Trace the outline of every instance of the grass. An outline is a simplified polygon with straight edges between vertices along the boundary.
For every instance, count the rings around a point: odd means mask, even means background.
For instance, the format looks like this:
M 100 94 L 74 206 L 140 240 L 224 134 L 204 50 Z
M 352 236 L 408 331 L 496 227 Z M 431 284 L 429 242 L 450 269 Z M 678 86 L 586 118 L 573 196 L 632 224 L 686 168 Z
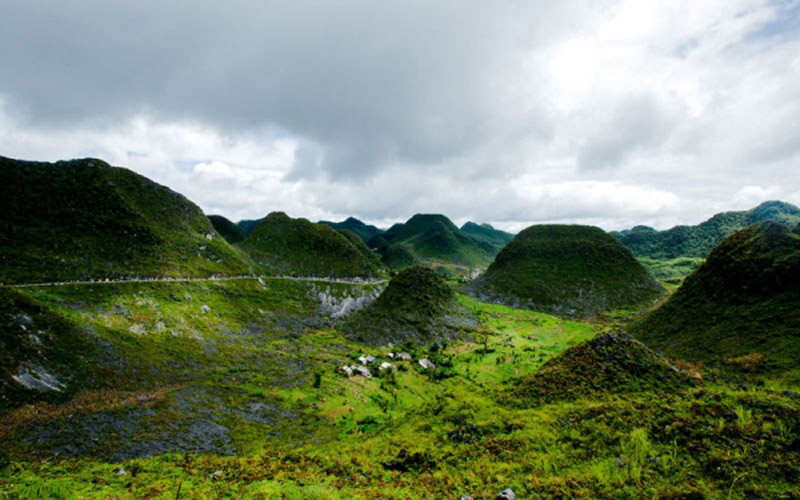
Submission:
M 720 380 L 665 393 L 656 387 L 637 391 L 589 392 L 527 408 L 502 401 L 510 381 L 532 376 L 636 311 L 606 320 L 567 320 L 539 312 L 488 304 L 459 293 L 456 300 L 479 320 L 478 334 L 471 341 L 381 347 L 348 341 L 335 321 L 318 317 L 318 284 L 281 281 L 242 280 L 225 282 L 128 284 L 26 289 L 26 294 L 69 321 L 92 326 L 132 365 L 159 369 L 146 384 L 170 378 L 177 385 L 163 386 L 160 394 L 140 403 L 139 392 L 80 393 L 67 405 L 39 406 L 48 426 L 62 426 L 98 412 L 112 414 L 121 422 L 134 409 L 152 411 L 151 421 L 159 433 L 179 421 L 191 428 L 192 419 L 206 418 L 226 427 L 236 451 L 166 452 L 121 459 L 104 458 L 101 447 L 76 457 L 42 454 L 48 443 L 31 448 L 4 445 L 0 459 L 0 496 L 11 498 L 448 498 L 466 495 L 489 499 L 508 486 L 521 498 L 790 498 L 799 495 L 800 402 L 789 381 L 746 388 Z M 397 350 L 408 350 L 413 360 L 394 363 L 398 369 L 379 378 L 346 377 L 339 368 L 366 353 L 383 360 Z M 277 418 L 260 422 L 237 415 L 253 404 L 275 407 Z M 14 422 L 14 440 L 24 444 L 35 422 L 21 417 Z M 325 285 L 331 295 L 342 298 L 361 289 L 350 285 Z M 417 359 L 435 359 L 443 377 L 422 370 Z M 141 334 L 129 332 L 134 324 L 146 325 Z M 108 433 L 98 435 L 111 445 L 118 442 Z M 30 415 L 33 407 L 21 407 L 18 415 Z

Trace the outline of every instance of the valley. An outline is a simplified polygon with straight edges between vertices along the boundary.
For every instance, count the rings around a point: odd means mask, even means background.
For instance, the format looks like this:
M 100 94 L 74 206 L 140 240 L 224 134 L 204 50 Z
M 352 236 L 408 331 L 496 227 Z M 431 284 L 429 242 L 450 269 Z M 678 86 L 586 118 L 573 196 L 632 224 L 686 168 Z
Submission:
M 743 215 L 716 217 L 713 245 L 693 228 L 692 250 L 646 251 L 625 239 L 647 231 L 650 250 L 664 237 L 642 229 L 612 235 L 590 225 L 534 225 L 514 235 L 471 221 L 459 227 L 442 214 L 417 214 L 385 231 L 356 220 L 315 223 L 274 211 L 259 219 L 234 223 L 220 215 L 207 218 L 189 199 L 129 171 L 90 159 L 50 164 L 1 159 L 0 179 L 17 190 L 3 205 L 0 276 L 0 497 L 15 499 L 39 498 L 492 499 L 510 489 L 516 498 L 800 498 L 800 325 L 797 314 L 800 243 L 792 205 L 769 202 Z M 73 188 L 88 183 L 90 195 Z

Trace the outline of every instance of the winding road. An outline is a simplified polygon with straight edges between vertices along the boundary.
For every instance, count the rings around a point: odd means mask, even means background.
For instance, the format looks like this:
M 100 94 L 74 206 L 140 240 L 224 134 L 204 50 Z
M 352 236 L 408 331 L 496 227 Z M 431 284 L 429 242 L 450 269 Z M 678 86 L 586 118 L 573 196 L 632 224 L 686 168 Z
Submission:
M 13 288 L 45 287 L 79 285 L 117 284 L 122 283 L 187 282 L 245 280 L 283 280 L 348 284 L 365 286 L 386 283 L 388 279 L 366 279 L 356 278 L 352 279 L 342 278 L 308 277 L 276 276 L 262 276 L 243 275 L 239 276 L 215 276 L 198 278 L 180 277 L 166 277 L 111 279 L 83 280 L 48 282 L 16 284 L 0 283 L 0 287 Z

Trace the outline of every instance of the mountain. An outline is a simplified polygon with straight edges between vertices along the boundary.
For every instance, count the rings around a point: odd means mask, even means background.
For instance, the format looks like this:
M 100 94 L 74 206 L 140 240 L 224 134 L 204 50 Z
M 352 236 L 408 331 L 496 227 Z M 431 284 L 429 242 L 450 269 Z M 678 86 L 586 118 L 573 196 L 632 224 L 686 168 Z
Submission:
M 245 234 L 249 234 L 263 219 L 256 219 L 252 220 L 241 220 L 236 224 L 243 230 Z
M 336 229 L 336 231 L 346 238 L 361 254 L 365 260 L 372 263 L 377 268 L 382 267 L 380 255 L 370 249 L 359 235 L 352 231 L 347 229 Z
M 375 277 L 379 271 L 377 265 L 370 259 L 345 236 L 328 226 L 314 223 L 302 218 L 292 219 L 282 212 L 272 212 L 260 221 L 248 236 L 240 243 L 240 247 L 248 253 L 256 263 L 262 266 L 267 272 L 282 275 L 330 277 Z
M 559 401 L 566 401 L 586 397 L 595 397 L 599 394 L 614 394 L 653 391 L 659 394 L 674 392 L 689 385 L 689 377 L 673 367 L 643 344 L 624 333 L 603 333 L 592 339 L 570 348 L 558 356 L 547 361 L 539 371 L 516 382 L 504 398 L 513 405 L 527 407 Z
M 488 224 L 479 224 L 472 222 L 467 222 L 460 229 L 474 238 L 485 242 L 497 247 L 498 251 L 501 249 L 513 239 L 514 235 L 494 228 Z
M 498 250 L 494 245 L 471 236 L 458 228 L 446 216 L 435 214 L 416 214 L 403 224 L 396 224 L 387 231 L 370 239 L 368 246 L 375 248 L 382 254 L 384 263 L 392 269 L 400 269 L 412 261 L 434 261 L 472 267 L 488 265 Z
M 574 225 L 536 225 L 523 230 L 501 251 L 486 272 L 471 285 L 470 293 L 484 299 L 568 317 L 593 315 L 599 312 L 646 303 L 658 297 L 663 289 L 646 271 L 629 250 L 607 233 L 597 227 Z
M 415 265 L 405 269 L 392 279 L 387 287 L 376 300 L 347 319 L 340 329 L 348 338 L 368 344 L 383 345 L 390 343 L 398 344 L 411 341 L 422 344 L 430 343 L 434 340 L 465 336 L 470 330 L 478 325 L 477 321 L 458 301 L 453 291 L 435 271 L 425 266 Z
M 662 350 L 670 356 L 697 362 L 723 364 L 726 359 L 736 365 L 736 358 L 747 356 L 763 357 L 767 367 L 794 368 L 800 358 L 800 289 L 800 236 L 781 224 L 765 221 L 746 228 L 727 238 L 711 252 L 704 264 L 688 277 L 677 291 L 667 302 L 631 328 L 632 332 L 649 345 Z
M 788 203 L 777 201 L 767 201 L 750 210 L 721 213 L 696 226 L 678 226 L 665 231 L 658 231 L 646 226 L 638 226 L 628 230 L 611 233 L 638 256 L 660 259 L 671 259 L 679 257 L 706 257 L 714 247 L 731 234 L 755 223 L 768 220 L 781 223 L 791 227 L 800 222 L 800 208 Z
M 384 231 L 372 225 L 368 225 L 353 217 L 349 217 L 345 221 L 339 222 L 319 221 L 319 224 L 327 225 L 335 229 L 349 230 L 358 235 L 365 243 Z
M 232 244 L 242 241 L 246 236 L 245 231 L 240 227 L 221 215 L 209 215 L 208 218 L 211 222 L 215 230 L 227 241 Z
M 0 282 L 13 283 L 105 278 L 135 275 L 156 276 L 206 276 L 217 273 L 240 274 L 250 272 L 247 258 L 218 235 L 200 208 L 181 195 L 127 169 L 114 167 L 98 159 L 84 159 L 51 163 L 21 161 L 0 157 L 0 182 L 3 186 L 3 195 L 0 199 Z

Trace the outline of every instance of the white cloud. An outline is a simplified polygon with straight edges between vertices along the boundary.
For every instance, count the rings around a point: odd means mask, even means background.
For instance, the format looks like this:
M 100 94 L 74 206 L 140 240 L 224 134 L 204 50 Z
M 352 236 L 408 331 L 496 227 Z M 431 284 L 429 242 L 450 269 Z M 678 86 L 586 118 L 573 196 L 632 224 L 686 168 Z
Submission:
M 418 212 L 442 212 L 459 222 L 472 219 L 516 230 L 536 221 L 583 222 L 615 229 L 642 223 L 662 228 L 678 223 L 696 223 L 721 210 L 743 209 L 773 197 L 800 202 L 800 24 L 797 3 L 764 0 L 696 1 L 621 0 L 566 2 L 381 2 L 367 5 L 357 2 L 287 4 L 232 2 L 225 9 L 199 1 L 187 19 L 176 5 L 144 0 L 113 9 L 92 0 L 78 9 L 53 0 L 47 11 L 60 20 L 58 30 L 43 29 L 38 11 L 24 2 L 6 10 L 0 22 L 0 44 L 16 49 L 0 54 L 0 65 L 9 70 L 0 85 L 0 154 L 44 160 L 93 155 L 133 169 L 186 195 L 210 213 L 220 213 L 232 219 L 260 217 L 273 209 L 312 219 L 354 217 L 385 225 Z M 97 45 L 97 32 L 84 28 L 87 8 L 107 41 Z

